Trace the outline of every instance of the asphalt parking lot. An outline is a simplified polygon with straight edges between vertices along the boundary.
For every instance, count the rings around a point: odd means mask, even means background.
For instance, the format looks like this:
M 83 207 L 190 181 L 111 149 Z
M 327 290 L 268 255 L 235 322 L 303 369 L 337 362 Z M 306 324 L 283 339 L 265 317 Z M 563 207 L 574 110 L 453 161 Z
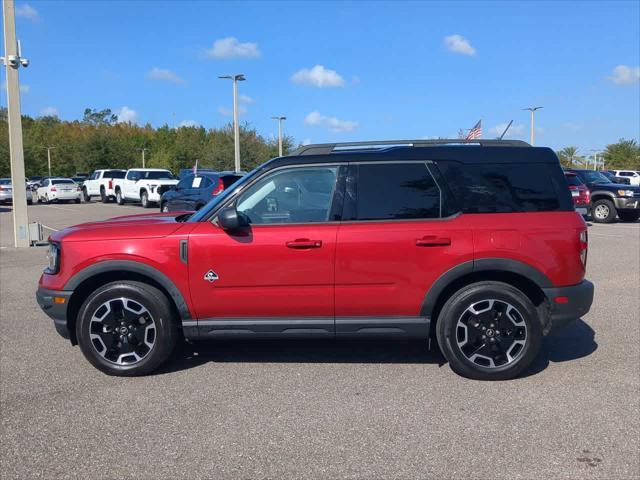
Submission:
M 437 351 L 428 352 L 421 344 L 402 342 L 244 342 L 212 343 L 183 347 L 168 367 L 151 377 L 129 379 L 108 377 L 89 366 L 79 350 L 57 335 L 51 323 L 35 302 L 36 283 L 45 263 L 45 248 L 13 250 L 11 208 L 0 206 L 0 469 L 3 478 L 54 477 L 135 478 L 344 478 L 621 479 L 640 477 L 640 224 L 591 225 L 588 276 L 597 286 L 592 311 L 556 337 L 546 338 L 539 359 L 522 378 L 504 382 L 477 382 L 456 376 Z M 35 205 L 28 208 L 30 221 L 39 221 L 51 229 L 112 216 L 147 212 L 134 205 L 94 204 Z

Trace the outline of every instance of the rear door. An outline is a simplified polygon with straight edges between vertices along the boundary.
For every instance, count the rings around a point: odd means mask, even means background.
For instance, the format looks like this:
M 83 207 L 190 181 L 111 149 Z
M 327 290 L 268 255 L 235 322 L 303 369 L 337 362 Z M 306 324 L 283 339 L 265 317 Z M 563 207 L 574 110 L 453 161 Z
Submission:
M 250 224 L 234 232 L 224 231 L 213 222 L 201 222 L 190 234 L 188 247 L 191 294 L 201 326 L 213 332 L 234 327 L 250 333 L 301 333 L 334 335 L 334 269 L 336 238 L 338 223 L 334 221 L 339 201 L 336 192 L 339 167 L 330 165 L 315 166 L 290 166 L 270 171 L 230 201 Z
M 445 218 L 448 213 L 443 200 L 447 198 L 433 176 L 428 162 L 416 162 L 362 163 L 350 165 L 346 183 L 344 217 L 337 234 L 335 291 L 336 333 L 346 335 L 366 331 L 370 333 L 376 328 L 383 334 L 393 333 L 395 326 L 398 333 L 425 335 L 428 324 L 420 312 L 425 295 L 434 281 L 450 268 L 473 258 L 473 244 L 470 230 L 465 227 L 460 217 Z

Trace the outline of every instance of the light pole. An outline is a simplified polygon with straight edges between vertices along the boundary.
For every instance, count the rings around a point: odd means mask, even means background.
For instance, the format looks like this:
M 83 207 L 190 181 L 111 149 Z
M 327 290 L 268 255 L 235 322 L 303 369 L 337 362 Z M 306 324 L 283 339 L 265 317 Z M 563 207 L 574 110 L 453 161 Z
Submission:
M 597 170 L 598 160 L 598 156 L 600 152 L 601 151 L 596 149 L 592 149 L 589 151 L 593 152 L 594 162 L 594 170 Z M 604 170 L 604 166 L 603 164 L 602 170 Z
M 238 97 L 237 82 L 246 80 L 244 74 L 236 74 L 232 76 L 230 75 L 219 76 L 220 79 L 229 79 L 233 81 L 233 100 L 234 144 L 234 155 L 235 171 L 240 173 L 240 144 L 239 133 L 238 110 Z
M 29 61 L 21 56 L 21 47 L 16 38 L 14 0 L 3 0 L 4 32 L 5 56 L 0 58 L 6 67 L 7 103 L 11 174 L 13 189 L 13 208 L 14 242 L 15 248 L 28 247 L 30 243 L 28 232 L 28 223 L 23 145 L 20 102 L 19 79 L 18 70 L 20 66 L 25 67 L 29 66 Z
M 535 137 L 534 131 L 535 127 L 535 111 L 544 107 L 540 106 L 536 106 L 538 107 L 532 107 L 524 108 L 523 110 L 531 111 L 530 112 L 531 116 L 530 125 L 530 143 L 533 147 L 534 143 Z
M 142 168 L 146 168 L 145 165 L 145 152 L 149 150 L 146 148 L 141 148 L 140 150 L 142 153 Z
M 51 150 L 55 148 L 54 146 L 49 146 L 45 147 L 47 151 L 48 169 L 48 174 L 50 178 L 52 176 L 51 161 Z
M 272 116 L 271 119 L 278 120 L 278 146 L 279 156 L 282 157 L 283 155 L 282 132 L 282 121 L 286 120 L 286 116 Z

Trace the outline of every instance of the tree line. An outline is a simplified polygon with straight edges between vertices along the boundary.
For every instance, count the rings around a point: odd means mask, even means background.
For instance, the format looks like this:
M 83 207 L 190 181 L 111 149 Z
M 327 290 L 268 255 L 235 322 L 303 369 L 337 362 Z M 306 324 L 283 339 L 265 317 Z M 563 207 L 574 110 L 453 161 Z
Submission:
M 101 168 L 133 168 L 142 166 L 142 149 L 145 149 L 146 167 L 166 168 L 176 173 L 183 168 L 191 168 L 197 160 L 200 167 L 218 170 L 233 170 L 234 146 L 232 125 L 210 129 L 199 126 L 170 127 L 165 125 L 158 128 L 118 122 L 118 117 L 109 109 L 99 110 L 86 108 L 82 120 L 64 121 L 54 116 L 35 117 L 23 116 L 23 137 L 26 176 L 47 175 L 47 147 L 51 147 L 52 175 L 72 176 L 77 172 L 89 172 Z M 240 142 L 242 166 L 243 170 L 250 170 L 278 154 L 277 138 L 264 138 L 249 123 L 240 126 Z M 625 169 L 640 170 L 640 147 L 636 140 L 621 139 L 616 143 L 608 145 L 600 156 L 606 169 Z M 6 108 L 1 108 L 0 113 L 0 177 L 10 176 L 8 128 L 6 120 Z M 579 151 L 577 147 L 570 146 L 556 152 L 563 166 L 578 168 L 582 167 L 593 168 L 593 159 Z M 285 155 L 296 147 L 292 137 L 286 135 L 283 140 L 283 148 Z
M 231 124 L 220 128 L 206 129 L 200 126 L 186 126 L 174 128 L 166 125 L 154 129 L 151 125 L 140 126 L 130 123 L 119 123 L 117 116 L 108 109 L 102 110 L 86 109 L 82 120 L 64 121 L 54 116 L 34 117 L 22 116 L 25 171 L 27 176 L 48 175 L 47 148 L 51 146 L 52 174 L 58 176 L 72 176 L 77 172 L 89 172 L 101 168 L 133 168 L 142 166 L 142 149 L 145 149 L 145 167 L 166 168 L 176 173 L 183 168 L 191 168 L 198 161 L 199 168 L 211 168 L 217 170 L 234 170 L 234 148 L 233 129 Z M 240 145 L 243 170 L 251 170 L 265 161 L 278 155 L 278 138 L 265 138 L 249 125 L 240 125 Z M 0 177 L 10 176 L 10 167 L 8 125 L 6 121 L 6 109 L 0 109 Z M 285 154 L 294 148 L 293 138 L 286 135 L 283 139 L 283 150 Z

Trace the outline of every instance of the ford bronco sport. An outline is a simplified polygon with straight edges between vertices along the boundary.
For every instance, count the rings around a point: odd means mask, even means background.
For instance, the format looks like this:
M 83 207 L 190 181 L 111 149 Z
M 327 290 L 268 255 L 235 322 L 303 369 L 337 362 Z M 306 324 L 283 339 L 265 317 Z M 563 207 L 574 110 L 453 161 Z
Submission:
M 313 145 L 303 147 L 293 154 L 266 162 L 194 213 L 165 213 L 127 216 L 67 228 L 50 236 L 49 263 L 39 282 L 37 302 L 52 319 L 58 332 L 78 346 L 91 364 L 110 375 L 150 374 L 169 358 L 178 340 L 239 337 L 406 337 L 437 342 L 454 372 L 476 379 L 509 379 L 529 366 L 540 348 L 541 338 L 586 313 L 592 304 L 593 285 L 584 278 L 588 244 L 586 224 L 575 209 L 558 159 L 552 150 L 514 141 L 423 140 Z

